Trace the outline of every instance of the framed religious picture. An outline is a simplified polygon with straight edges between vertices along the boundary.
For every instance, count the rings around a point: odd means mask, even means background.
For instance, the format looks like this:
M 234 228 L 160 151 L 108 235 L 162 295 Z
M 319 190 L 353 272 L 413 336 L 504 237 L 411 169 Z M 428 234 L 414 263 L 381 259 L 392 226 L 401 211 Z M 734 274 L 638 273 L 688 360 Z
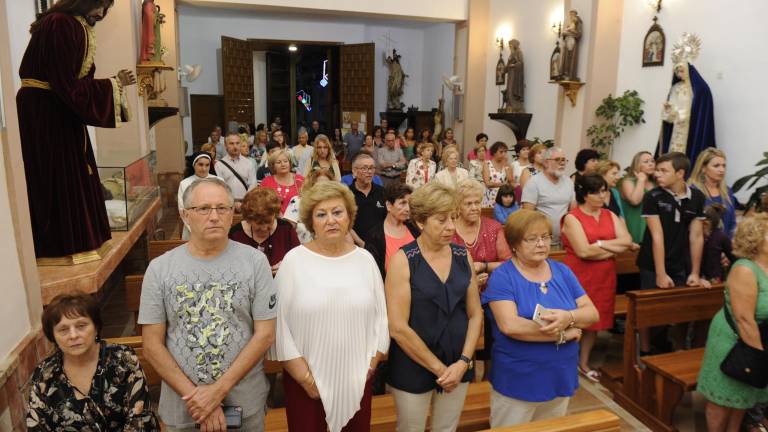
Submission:
M 35 0 L 36 8 L 36 12 L 39 14 L 44 12 L 48 10 L 56 1 L 57 0 Z
M 654 17 L 654 22 L 646 34 L 643 42 L 642 61 L 642 67 L 663 66 L 664 62 L 665 44 L 666 44 L 665 35 L 662 28 L 656 22 L 656 17 Z

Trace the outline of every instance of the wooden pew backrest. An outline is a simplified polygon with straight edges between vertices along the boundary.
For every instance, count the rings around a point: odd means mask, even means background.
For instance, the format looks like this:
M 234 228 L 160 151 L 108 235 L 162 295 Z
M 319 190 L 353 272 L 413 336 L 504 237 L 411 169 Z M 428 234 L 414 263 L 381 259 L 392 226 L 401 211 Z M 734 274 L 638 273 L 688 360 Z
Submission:
M 637 330 L 645 328 L 703 320 L 710 320 L 720 309 L 724 303 L 724 285 L 716 284 L 712 288 L 690 287 L 682 287 L 670 289 L 652 289 L 627 292 L 628 303 L 627 318 L 627 326 Z
M 148 256 L 150 261 L 171 250 L 185 243 L 185 240 L 177 239 L 171 240 L 154 240 L 149 242 L 148 251 Z

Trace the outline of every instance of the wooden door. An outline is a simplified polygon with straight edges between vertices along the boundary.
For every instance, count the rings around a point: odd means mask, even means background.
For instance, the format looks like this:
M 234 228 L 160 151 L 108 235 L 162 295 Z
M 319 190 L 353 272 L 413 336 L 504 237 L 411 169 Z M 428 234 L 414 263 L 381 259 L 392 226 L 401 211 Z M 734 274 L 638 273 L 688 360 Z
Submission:
M 291 60 L 289 55 L 283 49 L 277 49 L 266 52 L 267 117 L 268 127 L 275 118 L 279 116 L 281 119 L 283 132 L 286 136 L 286 140 L 293 139 L 291 132 L 291 116 L 293 103 L 294 99 L 292 91 L 294 87 L 291 70 Z
M 224 106 L 226 122 L 235 121 L 242 123 L 249 123 L 254 122 L 253 83 L 253 55 L 252 46 L 250 42 L 229 37 L 221 36 L 221 42 Z
M 221 126 L 223 130 L 227 127 L 224 122 L 225 117 L 224 112 L 224 97 L 221 95 L 208 95 L 194 94 L 190 96 L 190 103 L 193 145 L 195 151 L 199 150 L 200 146 L 206 142 L 215 125 Z
M 340 46 L 340 83 L 340 103 L 342 112 L 349 111 L 366 112 L 366 132 L 371 134 L 374 121 L 374 91 L 375 43 L 370 43 L 344 45 Z

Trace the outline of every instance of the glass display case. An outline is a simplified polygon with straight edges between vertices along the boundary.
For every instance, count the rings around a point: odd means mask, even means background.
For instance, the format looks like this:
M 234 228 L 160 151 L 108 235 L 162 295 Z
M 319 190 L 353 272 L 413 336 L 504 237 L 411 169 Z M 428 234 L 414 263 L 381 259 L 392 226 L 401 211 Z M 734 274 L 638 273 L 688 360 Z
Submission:
M 146 211 L 150 205 L 159 194 L 155 170 L 156 164 L 156 155 L 153 151 L 146 155 L 127 164 L 110 164 L 111 166 L 100 166 L 98 170 L 105 197 L 105 202 L 111 231 L 128 231 L 133 225 Z

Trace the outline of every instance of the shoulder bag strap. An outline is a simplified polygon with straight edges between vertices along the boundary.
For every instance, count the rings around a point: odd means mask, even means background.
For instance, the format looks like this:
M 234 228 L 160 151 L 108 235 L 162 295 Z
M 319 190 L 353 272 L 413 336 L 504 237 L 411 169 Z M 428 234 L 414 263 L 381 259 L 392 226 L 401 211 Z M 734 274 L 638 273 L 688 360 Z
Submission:
M 246 182 L 232 166 L 222 159 L 219 159 L 218 162 L 220 162 L 226 166 L 242 184 L 247 192 L 248 186 Z

